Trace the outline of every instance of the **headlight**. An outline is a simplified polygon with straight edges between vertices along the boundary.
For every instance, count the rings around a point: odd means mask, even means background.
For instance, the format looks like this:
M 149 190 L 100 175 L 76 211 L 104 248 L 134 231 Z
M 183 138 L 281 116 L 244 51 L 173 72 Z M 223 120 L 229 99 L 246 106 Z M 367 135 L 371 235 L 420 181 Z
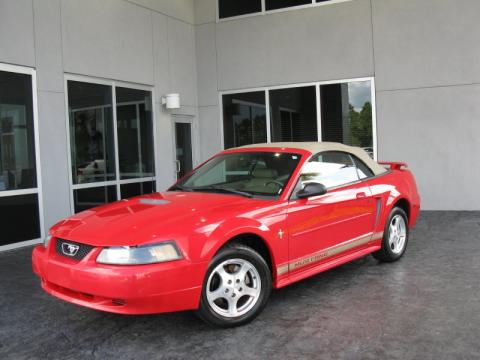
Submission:
M 114 247 L 104 248 L 97 257 L 97 262 L 105 264 L 126 265 L 135 265 L 157 263 L 181 259 L 182 256 L 175 243 L 171 241 L 169 242 L 165 242 L 153 245 L 149 245 L 132 247 Z

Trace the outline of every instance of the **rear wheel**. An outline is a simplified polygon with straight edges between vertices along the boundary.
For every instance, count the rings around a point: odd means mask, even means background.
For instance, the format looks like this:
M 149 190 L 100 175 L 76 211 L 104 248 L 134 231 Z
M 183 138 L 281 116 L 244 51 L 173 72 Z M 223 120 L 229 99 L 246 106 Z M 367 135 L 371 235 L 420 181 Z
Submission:
M 254 250 L 249 247 L 239 244 L 232 244 L 221 250 L 214 258 L 209 266 L 203 285 L 200 307 L 197 313 L 204 321 L 217 326 L 230 327 L 241 325 L 252 321 L 264 308 L 270 295 L 272 283 L 270 270 L 264 259 Z
M 404 210 L 398 207 L 394 207 L 391 212 L 387 221 L 384 231 L 382 246 L 380 250 L 371 254 L 378 260 L 385 262 L 392 262 L 401 258 L 405 251 L 407 246 L 409 235 L 408 222 L 408 218 Z

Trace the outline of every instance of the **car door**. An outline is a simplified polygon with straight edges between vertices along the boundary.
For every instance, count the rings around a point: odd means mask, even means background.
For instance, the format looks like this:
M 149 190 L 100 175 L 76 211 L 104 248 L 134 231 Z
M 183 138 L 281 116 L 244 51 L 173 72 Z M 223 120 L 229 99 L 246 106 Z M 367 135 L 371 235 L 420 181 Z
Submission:
M 324 261 L 328 261 L 334 258 L 363 245 L 368 242 L 374 227 L 375 215 L 375 203 L 368 185 L 368 170 L 359 171 L 356 162 L 349 153 L 330 151 L 315 155 L 304 165 L 298 182 L 289 204 L 287 219 L 289 235 L 289 271 L 300 271 Z M 328 190 L 326 194 L 305 199 L 297 199 L 294 194 L 309 182 L 315 182 L 322 183 Z

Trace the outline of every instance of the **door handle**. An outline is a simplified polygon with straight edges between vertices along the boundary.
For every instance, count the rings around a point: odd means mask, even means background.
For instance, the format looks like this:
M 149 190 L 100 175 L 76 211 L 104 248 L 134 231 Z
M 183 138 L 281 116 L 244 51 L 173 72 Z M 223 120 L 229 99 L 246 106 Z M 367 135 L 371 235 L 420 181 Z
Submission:
M 175 169 L 176 167 L 175 171 L 178 173 L 179 173 L 181 169 L 181 165 L 179 160 L 175 160 Z
M 359 192 L 356 194 L 356 198 L 359 199 L 366 198 L 366 193 L 364 192 Z

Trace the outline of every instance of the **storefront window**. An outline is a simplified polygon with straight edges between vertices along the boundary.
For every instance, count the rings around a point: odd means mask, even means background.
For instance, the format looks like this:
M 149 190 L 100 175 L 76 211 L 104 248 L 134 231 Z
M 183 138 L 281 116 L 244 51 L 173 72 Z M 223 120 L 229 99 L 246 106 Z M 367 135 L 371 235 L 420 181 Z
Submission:
M 285 8 L 304 5 L 311 4 L 312 4 L 312 0 L 265 0 L 266 11 Z
M 69 109 L 70 117 L 70 130 L 72 161 L 72 178 L 74 184 L 97 182 L 102 182 L 115 179 L 115 164 L 113 126 L 113 117 L 111 87 L 103 85 L 72 81 L 68 81 L 68 88 Z
M 153 130 L 151 104 L 152 105 L 151 92 L 147 91 L 117 87 L 116 90 L 117 124 L 120 176 L 121 179 L 139 178 L 154 176 L 154 166 L 153 161 L 154 157 L 153 142 Z
M 152 96 L 150 91 L 123 87 L 116 87 L 114 83 L 108 84 L 101 84 L 72 80 L 68 80 L 68 96 L 72 173 L 73 211 L 78 212 L 122 198 L 153 192 L 155 187 L 143 184 L 155 183 L 152 105 Z
M 224 139 L 225 148 L 265 142 L 296 142 L 319 141 L 337 142 L 345 144 L 364 148 L 370 156 L 375 157 L 374 140 L 373 136 L 375 120 L 373 116 L 372 105 L 372 79 L 363 80 L 358 80 L 323 83 L 319 82 L 306 86 L 273 87 L 251 92 L 242 92 L 222 95 Z M 270 127 L 270 137 L 266 129 Z
M 219 17 L 220 19 L 225 18 L 237 16 L 259 12 L 262 10 L 262 0 L 218 0 Z
M 31 79 L 30 75 L 7 72 L 0 71 L 0 191 L 5 190 L 25 189 L 36 187 L 35 152 Z
M 255 143 L 267 142 L 266 112 L 265 99 L 265 91 L 251 92 L 238 94 L 224 95 L 223 100 L 225 147 L 230 148 Z
M 322 141 L 340 142 L 349 145 L 365 148 L 369 152 L 373 152 L 372 117 L 372 104 L 371 85 L 370 81 L 348 82 L 347 83 L 323 85 L 320 87 L 322 110 Z
M 316 93 L 315 86 L 309 86 L 307 87 L 299 87 L 271 90 L 269 91 L 271 115 L 271 130 L 273 142 L 292 141 L 317 141 L 317 122 L 316 99 Z
M 112 202 L 117 200 L 117 192 L 115 186 L 106 186 L 102 187 L 95 187 L 82 189 L 78 189 L 74 190 L 74 200 L 75 212 L 79 212 L 85 210 L 107 203 Z

